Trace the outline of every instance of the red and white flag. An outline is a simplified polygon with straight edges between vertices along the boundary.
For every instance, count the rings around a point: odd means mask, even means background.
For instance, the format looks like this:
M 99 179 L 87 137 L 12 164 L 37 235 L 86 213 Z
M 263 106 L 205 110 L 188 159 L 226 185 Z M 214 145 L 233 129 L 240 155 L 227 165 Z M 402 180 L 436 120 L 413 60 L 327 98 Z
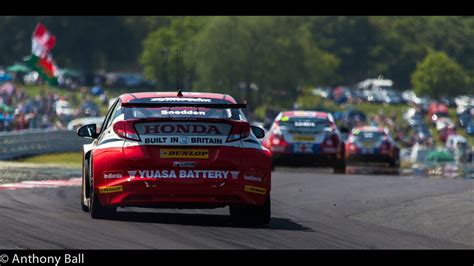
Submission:
M 41 58 L 47 57 L 47 56 L 55 45 L 56 41 L 56 37 L 49 32 L 43 24 L 39 23 L 38 23 L 33 33 L 32 38 L 32 54 L 33 54 Z

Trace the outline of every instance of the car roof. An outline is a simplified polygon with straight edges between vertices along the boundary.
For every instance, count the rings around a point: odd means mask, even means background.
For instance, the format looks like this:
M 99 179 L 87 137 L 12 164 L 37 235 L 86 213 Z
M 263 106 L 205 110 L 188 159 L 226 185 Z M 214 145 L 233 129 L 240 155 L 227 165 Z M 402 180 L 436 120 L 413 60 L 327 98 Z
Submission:
M 328 118 L 328 114 L 327 112 L 315 111 L 296 110 L 295 110 L 290 110 L 292 111 L 286 111 L 282 112 L 282 116 L 293 117 L 313 117 L 324 118 Z
M 140 99 L 155 98 L 165 98 L 169 97 L 174 98 L 181 98 L 177 96 L 177 92 L 139 92 L 137 93 L 131 93 L 123 94 L 119 97 L 122 103 L 127 103 L 132 100 Z M 199 98 L 216 99 L 225 100 L 229 102 L 234 104 L 236 103 L 235 99 L 231 96 L 226 94 L 213 93 L 201 92 L 182 92 L 183 95 L 182 98 Z

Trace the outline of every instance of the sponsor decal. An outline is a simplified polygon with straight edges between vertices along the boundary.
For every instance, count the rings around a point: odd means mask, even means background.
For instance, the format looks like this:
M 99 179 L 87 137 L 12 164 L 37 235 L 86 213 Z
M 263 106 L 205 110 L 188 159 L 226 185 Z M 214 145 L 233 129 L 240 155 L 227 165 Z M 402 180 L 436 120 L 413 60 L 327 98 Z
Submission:
M 200 116 L 204 116 L 207 114 L 203 111 L 199 111 L 187 110 L 180 110 L 174 111 L 162 110 L 161 113 L 163 115 L 189 115 Z
M 144 138 L 143 142 L 146 144 L 178 144 L 182 145 L 195 144 L 223 144 L 224 142 L 223 138 L 217 137 L 147 137 L 149 138 Z
M 174 162 L 173 165 L 175 167 L 195 167 L 196 165 L 196 163 L 194 162 Z
M 223 135 L 219 129 L 216 125 L 211 125 L 189 124 L 162 124 L 150 124 L 144 125 L 144 130 L 145 130 L 144 134 L 200 134 L 219 135 Z
M 239 171 L 231 171 L 232 179 L 237 179 L 239 174 Z
M 211 101 L 211 99 L 197 98 L 154 98 L 150 100 L 152 101 L 159 102 L 201 102 L 210 103 Z
M 135 170 L 131 170 L 133 171 L 128 171 L 128 172 L 130 178 L 135 178 L 136 176 L 137 171 Z
M 313 122 L 307 121 L 297 121 L 293 124 L 297 127 L 314 127 L 317 125 Z
M 253 175 L 249 175 L 245 174 L 244 176 L 244 180 L 252 181 L 261 182 L 262 182 L 262 178 L 258 176 Z
M 99 192 L 102 194 L 106 193 L 121 192 L 123 191 L 123 187 L 121 186 L 113 186 L 109 187 L 101 187 L 99 188 Z
M 254 193 L 258 194 L 265 195 L 266 191 L 266 189 L 257 187 L 251 186 L 246 185 L 244 188 L 244 191 L 247 192 Z
M 230 171 L 218 170 L 137 170 L 138 176 L 141 178 L 166 179 L 227 179 L 233 175 Z
M 293 140 L 296 141 L 304 141 L 311 142 L 315 140 L 314 136 L 297 135 L 293 135 Z
M 312 153 L 313 151 L 312 149 L 313 145 L 311 144 L 307 144 L 304 143 L 300 144 L 294 144 L 294 152 L 297 153 Z
M 189 158 L 208 159 L 209 157 L 209 150 L 207 149 L 161 149 L 160 152 L 160 158 Z
M 179 144 L 185 145 L 189 143 L 188 142 L 189 138 L 187 137 L 180 137 L 179 140 Z
M 122 172 L 120 171 L 110 171 L 108 172 L 104 172 L 104 178 L 107 179 L 122 178 Z

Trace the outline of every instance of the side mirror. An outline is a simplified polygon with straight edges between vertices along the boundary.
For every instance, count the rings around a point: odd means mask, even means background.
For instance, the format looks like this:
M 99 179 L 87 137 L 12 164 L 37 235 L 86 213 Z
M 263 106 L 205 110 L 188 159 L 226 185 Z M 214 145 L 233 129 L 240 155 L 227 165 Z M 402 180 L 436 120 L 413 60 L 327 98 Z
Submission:
M 264 129 L 261 128 L 256 126 L 251 126 L 251 129 L 253 133 L 256 137 L 260 139 L 265 137 L 265 133 Z
M 77 131 L 77 135 L 81 137 L 91 138 L 94 139 L 98 137 L 97 129 L 96 128 L 96 124 L 86 124 L 88 125 L 81 126 Z

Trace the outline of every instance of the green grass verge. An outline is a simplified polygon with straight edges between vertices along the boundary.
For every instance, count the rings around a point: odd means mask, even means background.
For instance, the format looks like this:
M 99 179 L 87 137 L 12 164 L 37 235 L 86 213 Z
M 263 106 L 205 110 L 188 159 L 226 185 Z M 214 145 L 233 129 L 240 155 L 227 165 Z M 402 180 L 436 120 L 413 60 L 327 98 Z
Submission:
M 45 165 L 43 164 L 62 166 L 60 167 L 77 168 L 82 168 L 82 152 L 69 152 L 65 153 L 46 154 L 35 156 L 27 157 L 15 160 L 15 161 L 20 162 L 40 164 Z

